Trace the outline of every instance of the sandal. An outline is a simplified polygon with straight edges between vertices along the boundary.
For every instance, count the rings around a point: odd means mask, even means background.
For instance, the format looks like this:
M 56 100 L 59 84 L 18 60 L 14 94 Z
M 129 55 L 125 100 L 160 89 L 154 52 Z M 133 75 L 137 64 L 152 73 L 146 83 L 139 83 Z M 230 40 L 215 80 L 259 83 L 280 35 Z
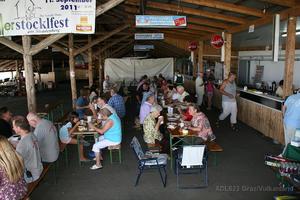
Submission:
M 91 167 L 90 168 L 91 170 L 95 170 L 102 169 L 104 167 L 102 165 L 98 166 L 95 164 Z

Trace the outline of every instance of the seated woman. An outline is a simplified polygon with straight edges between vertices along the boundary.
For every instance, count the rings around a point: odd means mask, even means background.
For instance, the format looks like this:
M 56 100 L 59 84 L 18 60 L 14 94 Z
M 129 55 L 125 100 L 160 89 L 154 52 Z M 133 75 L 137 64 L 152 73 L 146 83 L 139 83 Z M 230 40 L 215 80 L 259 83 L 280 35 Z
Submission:
M 80 121 L 79 116 L 77 112 L 72 112 L 69 114 L 68 121 L 68 122 L 61 127 L 59 131 L 59 137 L 62 143 L 65 144 L 73 144 L 77 145 L 78 142 L 75 135 L 71 134 L 77 129 L 80 124 Z M 80 153 L 79 151 L 80 156 L 80 160 L 88 160 L 84 155 L 83 148 L 83 144 L 84 142 L 87 146 L 88 144 L 86 141 L 82 140 L 80 142 Z
M 178 110 L 181 115 L 181 116 L 184 121 L 191 121 L 193 117 L 190 113 L 188 108 L 187 110 L 186 108 L 186 111 L 181 110 L 179 106 Z M 183 103 L 190 104 L 192 103 L 192 99 L 190 95 L 189 95 L 185 97 L 183 101 L 185 102 Z
M 150 148 L 155 146 L 155 140 L 161 141 L 163 139 L 163 135 L 160 133 L 159 128 L 161 124 L 163 121 L 163 117 L 159 115 L 162 109 L 161 106 L 157 105 L 153 105 L 151 108 L 150 112 L 145 119 L 143 124 L 144 136 L 144 141 L 146 142 L 148 147 Z M 158 119 L 156 123 L 156 118 L 158 118 Z
M 214 135 L 208 119 L 205 115 L 205 114 L 197 110 L 197 106 L 193 104 L 192 104 L 188 106 L 189 112 L 193 117 L 191 121 L 191 126 L 187 129 L 197 132 L 199 138 L 200 138 L 205 141 L 209 140 L 212 141 L 216 139 L 215 135 Z
M 122 137 L 121 123 L 120 119 L 117 114 L 112 113 L 106 108 L 102 108 L 99 113 L 100 113 L 103 120 L 105 120 L 105 121 L 104 125 L 100 128 L 95 127 L 91 122 L 88 127 L 92 128 L 101 135 L 97 140 L 98 140 L 93 146 L 92 151 L 95 152 L 96 156 L 96 164 L 91 167 L 90 169 L 94 170 L 101 169 L 102 167 L 100 159 L 101 160 L 102 160 L 101 149 L 105 148 L 109 146 L 117 145 L 121 143 Z
M 22 199 L 25 195 L 27 191 L 27 188 L 26 183 L 24 179 L 24 166 L 22 157 L 18 155 L 12 146 L 4 136 L 0 136 L 0 199 L 7 200 L 17 200 Z

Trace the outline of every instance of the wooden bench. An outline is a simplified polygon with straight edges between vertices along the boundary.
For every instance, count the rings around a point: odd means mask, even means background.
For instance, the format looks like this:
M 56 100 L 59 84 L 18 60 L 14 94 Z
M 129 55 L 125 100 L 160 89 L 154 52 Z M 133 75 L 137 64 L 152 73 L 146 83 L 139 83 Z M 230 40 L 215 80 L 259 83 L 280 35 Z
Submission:
M 68 168 L 68 157 L 67 144 L 61 142 L 59 138 L 59 135 L 58 137 L 59 147 L 60 153 L 64 154 L 65 159 L 65 163 Z M 54 123 L 57 128 L 58 132 L 62 125 L 68 118 L 70 112 L 66 112 L 63 116 Z
M 208 151 L 213 153 L 214 157 L 214 165 L 217 166 L 217 153 L 219 152 L 223 152 L 223 148 L 218 144 L 214 141 L 209 141 L 204 144 L 207 146 Z
M 113 162 L 113 151 L 119 152 L 118 153 L 119 163 L 123 162 L 122 161 L 121 156 L 121 144 L 116 145 L 108 146 L 108 149 L 110 153 L 110 161 L 112 165 Z
M 28 184 L 27 187 L 27 191 L 26 196 L 22 199 L 24 200 L 28 200 L 33 191 L 37 188 L 38 185 L 42 180 L 45 176 L 49 170 L 50 166 L 50 164 L 45 165 L 43 166 L 43 170 L 38 180 L 35 181 Z

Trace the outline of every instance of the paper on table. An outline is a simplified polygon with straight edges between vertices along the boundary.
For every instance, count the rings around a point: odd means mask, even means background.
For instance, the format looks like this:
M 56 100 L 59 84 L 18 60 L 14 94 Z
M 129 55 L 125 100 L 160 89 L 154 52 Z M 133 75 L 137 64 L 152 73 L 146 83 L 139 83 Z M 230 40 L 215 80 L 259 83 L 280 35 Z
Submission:
M 203 163 L 202 163 L 205 147 L 204 145 L 192 145 L 190 146 L 184 146 L 183 149 L 182 164 L 180 165 L 188 167 L 192 166 L 196 166 L 203 165 Z

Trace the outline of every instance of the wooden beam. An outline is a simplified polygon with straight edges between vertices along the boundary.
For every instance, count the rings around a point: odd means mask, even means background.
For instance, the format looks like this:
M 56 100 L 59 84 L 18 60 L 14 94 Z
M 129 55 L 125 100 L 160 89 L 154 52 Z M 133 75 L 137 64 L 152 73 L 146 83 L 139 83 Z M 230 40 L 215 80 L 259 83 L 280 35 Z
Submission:
M 228 28 L 228 32 L 233 33 L 240 32 L 248 29 L 250 25 L 255 25 L 255 27 L 258 27 L 263 25 L 272 23 L 274 14 L 268 14 L 264 17 L 256 20 L 249 21 L 243 25 L 236 26 L 229 29 Z M 280 20 L 285 20 L 287 19 L 289 15 L 294 16 L 300 16 L 300 7 L 299 5 L 297 6 L 292 8 L 286 9 L 281 12 L 279 12 L 280 16 Z
M 30 52 L 31 55 L 34 55 L 38 53 L 58 40 L 65 36 L 65 34 L 54 34 L 56 35 L 51 35 L 41 41 L 37 44 L 35 46 L 31 47 Z
M 203 58 L 204 50 L 204 45 L 203 41 L 199 41 L 198 48 L 198 65 L 199 69 L 198 67 L 198 72 L 204 72 Z
M 259 0 L 261 1 L 273 4 L 282 6 L 291 7 L 296 6 L 297 2 L 296 0 Z
M 296 33 L 297 17 L 292 16 L 288 18 L 287 33 L 286 43 L 285 58 L 285 63 L 284 78 L 284 82 L 283 91 L 284 97 L 288 96 L 292 94 L 293 94 L 293 79 L 294 71 L 295 53 L 295 49 Z
M 206 25 L 207 26 L 219 28 L 227 30 L 227 29 L 231 27 L 231 26 L 225 23 L 212 20 L 203 18 L 199 18 L 187 16 L 187 20 L 188 24 L 192 23 L 195 24 Z M 175 14 L 178 12 L 174 11 L 162 12 L 163 11 L 152 10 L 151 8 L 147 8 L 146 13 L 146 14 L 151 15 L 168 15 Z M 134 6 L 127 5 L 124 9 L 125 9 L 125 11 L 131 14 L 138 14 L 138 8 L 137 8 Z
M 97 6 L 96 11 L 96 16 L 98 16 L 115 7 L 121 3 L 125 1 L 126 0 L 111 0 L 107 2 L 102 5 Z
M 74 43 L 73 34 L 69 34 L 69 59 L 70 77 L 71 86 L 72 102 L 73 107 L 74 111 L 76 109 L 77 91 L 76 81 L 75 72 L 74 52 Z
M 98 59 L 97 56 L 97 55 L 101 54 L 109 48 L 121 42 L 122 41 L 123 41 L 133 36 L 131 35 L 133 34 L 129 34 L 128 36 L 128 34 L 124 36 L 110 43 L 109 43 L 103 47 L 102 46 L 99 50 L 95 52 L 94 57 Z
M 69 56 L 69 52 L 64 48 L 60 46 L 53 43 L 54 44 L 49 45 L 49 46 L 58 50 L 62 53 L 68 56 Z M 33 36 L 31 37 L 39 41 L 42 41 L 42 39 L 36 36 Z M 58 42 L 57 40 L 56 42 Z
M 28 112 L 36 112 L 37 110 L 35 88 L 35 84 L 33 72 L 33 67 L 32 56 L 30 52 L 31 46 L 31 36 L 22 36 L 23 49 L 24 53 L 23 56 L 25 72 L 25 83 L 26 87 L 27 99 Z
M 225 72 L 225 76 L 224 78 L 225 80 L 228 76 L 230 72 L 231 68 L 231 50 L 232 38 L 232 34 L 228 33 L 225 33 L 225 59 L 224 63 L 225 69 L 224 67 Z
M 126 24 L 122 26 L 115 29 L 108 34 L 99 38 L 98 38 L 94 40 L 89 44 L 86 45 L 74 51 L 74 56 L 75 56 L 83 52 L 97 44 L 105 40 L 115 34 L 122 31 L 123 30 L 129 27 L 131 25 Z
M 89 86 L 90 88 L 93 84 L 93 69 L 92 60 L 92 56 L 93 52 L 91 46 L 88 50 L 88 74 Z M 88 35 L 88 44 L 91 44 L 92 43 L 92 39 L 91 35 Z
M 207 32 L 216 33 L 222 32 L 222 29 L 218 29 L 205 26 L 198 25 L 194 24 L 188 24 L 187 27 L 187 29 L 196 30 L 203 31 Z
M 23 47 L 20 45 L 4 37 L 0 37 L 0 43 L 18 52 L 22 54 L 24 53 Z
M 244 6 L 238 5 L 236 5 L 232 3 L 228 3 L 220 1 L 212 0 L 181 0 L 181 2 L 197 5 L 202 6 L 218 9 L 227 11 L 234 12 L 242 14 L 254 16 L 259 17 L 263 17 L 264 15 L 262 11 L 260 10 Z
M 131 40 L 131 41 L 122 45 L 116 49 L 111 52 L 111 54 L 112 56 L 117 53 L 124 48 L 133 43 L 133 40 Z
M 196 9 L 184 7 L 183 6 L 179 8 L 178 7 L 178 6 L 174 4 L 162 3 L 152 2 L 148 2 L 147 5 L 147 7 L 152 8 L 169 11 L 177 12 L 180 10 L 181 13 L 199 16 L 215 19 L 224 21 L 231 22 L 239 24 L 245 24 L 247 21 L 241 18 L 229 16 L 230 15 L 225 15 L 211 12 L 203 10 Z M 139 6 L 139 2 L 136 0 L 130 0 L 125 2 L 127 3 L 125 4 Z

